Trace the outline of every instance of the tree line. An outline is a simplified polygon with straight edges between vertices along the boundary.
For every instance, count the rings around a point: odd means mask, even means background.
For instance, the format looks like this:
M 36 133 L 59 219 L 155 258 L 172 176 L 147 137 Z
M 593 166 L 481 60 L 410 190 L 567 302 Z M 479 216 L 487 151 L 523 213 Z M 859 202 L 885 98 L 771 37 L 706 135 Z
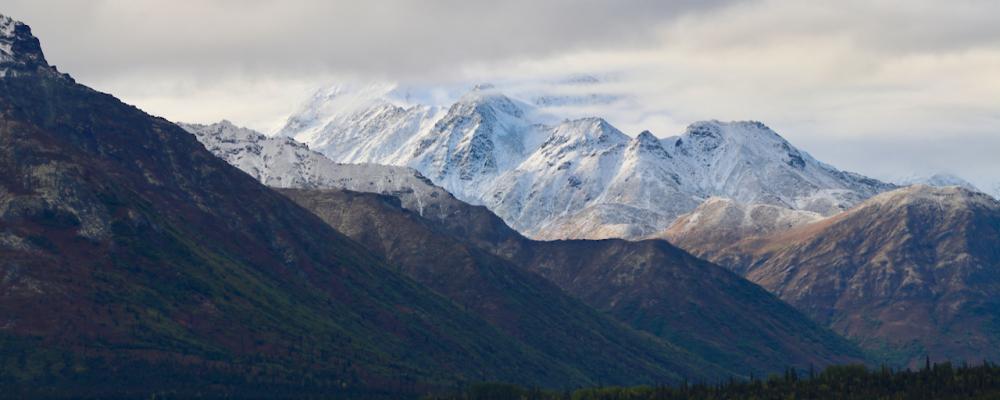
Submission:
M 729 381 L 712 384 L 697 383 L 668 386 L 608 387 L 587 388 L 570 391 L 551 391 L 505 384 L 485 383 L 472 385 L 459 393 L 428 395 L 425 400 L 679 400 L 694 399 L 717 400 L 753 399 L 768 400 L 822 399 L 895 400 L 1000 399 L 1000 366 L 987 362 L 973 366 L 955 366 L 950 363 L 931 364 L 929 360 L 920 370 L 894 369 L 884 366 L 872 369 L 862 365 L 831 366 L 819 373 L 792 369 L 765 378 L 733 379 Z

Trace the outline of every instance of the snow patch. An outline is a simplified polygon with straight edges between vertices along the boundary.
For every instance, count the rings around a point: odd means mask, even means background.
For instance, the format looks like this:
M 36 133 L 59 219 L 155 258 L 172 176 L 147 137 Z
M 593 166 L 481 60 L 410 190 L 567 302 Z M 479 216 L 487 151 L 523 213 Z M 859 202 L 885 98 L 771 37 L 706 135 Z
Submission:
M 15 29 L 19 22 L 7 16 L 0 14 L 0 63 L 15 61 L 15 56 L 13 50 L 13 43 L 16 38 L 15 35 Z M 6 71 L 4 70 L 0 70 L 0 77 L 4 76 Z

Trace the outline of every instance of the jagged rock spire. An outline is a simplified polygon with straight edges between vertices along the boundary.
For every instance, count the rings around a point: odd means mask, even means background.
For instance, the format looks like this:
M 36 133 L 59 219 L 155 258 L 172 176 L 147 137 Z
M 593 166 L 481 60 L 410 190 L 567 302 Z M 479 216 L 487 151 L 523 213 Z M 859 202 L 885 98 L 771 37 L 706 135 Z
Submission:
M 33 35 L 29 26 L 8 16 L 0 14 L 0 77 L 15 76 L 35 73 L 58 74 L 54 67 L 49 66 L 44 56 L 39 40 Z

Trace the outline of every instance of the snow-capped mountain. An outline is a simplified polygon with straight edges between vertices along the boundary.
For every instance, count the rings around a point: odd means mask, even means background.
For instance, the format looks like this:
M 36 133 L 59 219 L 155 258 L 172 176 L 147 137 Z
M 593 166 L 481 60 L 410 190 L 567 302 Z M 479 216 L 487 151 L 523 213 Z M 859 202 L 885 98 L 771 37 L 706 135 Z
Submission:
M 703 195 L 724 197 L 748 204 L 760 203 L 777 205 L 829 215 L 844 210 L 876 194 L 895 186 L 856 174 L 842 171 L 816 160 L 807 153 L 800 151 L 764 124 L 754 121 L 725 123 L 717 121 L 693 123 L 681 137 L 667 140 L 679 162 L 680 174 L 693 178 Z
M 678 216 L 692 210 L 708 197 L 719 196 L 750 204 L 768 204 L 831 215 L 894 186 L 825 165 L 790 144 L 771 129 L 758 122 L 697 122 L 680 136 L 660 140 L 647 131 L 632 138 L 598 117 L 559 121 L 550 110 L 507 96 L 491 86 L 477 87 L 446 108 L 439 104 L 400 101 L 396 86 L 374 86 L 349 91 L 339 87 L 318 93 L 300 112 L 292 116 L 280 135 L 295 138 L 338 162 L 389 164 L 414 168 L 465 202 L 486 205 L 513 227 L 531 237 L 547 239 L 620 237 L 641 238 L 665 229 Z
M 282 188 L 314 189 L 333 188 L 392 195 L 400 198 L 403 206 L 422 214 L 429 204 L 451 197 L 448 192 L 433 184 L 415 170 L 404 167 L 373 164 L 339 164 L 319 153 L 313 151 L 306 145 L 286 137 L 268 137 L 250 129 L 238 127 L 227 120 L 208 125 L 180 123 L 181 127 L 193 134 L 209 151 L 268 186 Z
M 514 167 L 537 147 L 545 137 L 540 126 L 534 121 L 537 116 L 533 107 L 528 104 L 508 98 L 490 86 L 477 86 L 449 107 L 403 102 L 396 85 L 376 84 L 349 90 L 339 86 L 319 93 L 297 114 L 292 117 L 278 135 L 296 139 L 336 161 L 346 163 L 372 163 L 413 167 L 465 200 L 476 203 L 483 183 Z
M 418 134 L 405 164 L 421 171 L 436 183 L 448 189 L 458 197 L 471 201 L 479 199 L 485 184 L 517 166 L 537 148 L 546 137 L 541 125 L 534 122 L 533 111 L 529 105 L 511 99 L 488 87 L 477 87 L 451 106 L 447 113 L 428 130 Z
M 443 116 L 442 108 L 433 104 L 432 95 L 419 88 L 407 88 L 391 83 L 373 83 L 365 85 L 336 85 L 315 93 L 287 123 L 279 132 L 277 136 L 287 136 L 304 143 L 334 159 L 345 163 L 374 162 L 382 164 L 398 164 L 406 157 L 404 150 L 417 133 L 429 129 L 435 121 Z
M 921 184 L 938 187 L 958 186 L 976 192 L 985 192 L 968 181 L 955 175 L 947 173 L 937 173 L 929 176 L 916 176 L 904 179 L 903 179 L 898 183 L 902 186 L 908 186 Z
M 602 167 L 600 172 L 611 179 L 592 185 L 600 189 L 600 194 L 589 193 L 587 204 L 580 206 L 564 201 L 556 201 L 557 206 L 567 204 L 566 210 L 538 226 L 524 226 L 525 230 L 537 237 L 547 239 L 572 238 L 643 237 L 661 231 L 679 216 L 696 208 L 705 199 L 712 196 L 726 197 L 745 204 L 767 204 L 830 216 L 893 186 L 860 175 L 844 172 L 822 163 L 794 147 L 768 127 L 758 122 L 732 122 L 706 121 L 693 124 L 679 137 L 658 140 L 647 131 L 632 139 L 620 158 L 613 162 L 614 168 Z M 533 165 L 548 169 L 543 174 L 532 170 L 530 177 L 560 175 L 557 165 L 566 161 L 550 159 Z M 568 191 L 550 182 L 533 186 L 535 190 Z M 504 192 L 508 198 L 516 191 L 513 185 L 502 186 L 501 178 L 497 192 Z M 488 202 L 486 204 L 502 215 L 507 206 Z M 510 218 L 510 223 L 518 227 L 519 218 Z M 523 175 L 520 169 L 507 174 L 517 176 Z M 525 201 L 514 201 L 507 204 L 522 206 Z
M 516 168 L 504 174 L 492 184 L 483 203 L 517 229 L 542 239 L 578 238 L 635 237 L 649 234 L 665 226 L 673 216 L 697 206 L 699 200 L 673 168 L 671 156 L 648 131 L 632 139 L 598 117 L 564 122 L 549 130 L 549 137 L 541 147 Z

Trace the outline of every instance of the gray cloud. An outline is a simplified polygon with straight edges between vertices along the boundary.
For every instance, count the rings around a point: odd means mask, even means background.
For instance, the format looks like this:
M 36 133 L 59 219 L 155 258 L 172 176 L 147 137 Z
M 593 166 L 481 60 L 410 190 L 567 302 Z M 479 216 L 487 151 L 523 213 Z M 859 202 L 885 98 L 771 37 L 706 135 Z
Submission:
M 616 1 L 528 0 L 492 1 L 437 0 L 433 1 L 218 0 L 204 1 L 150 0 L 7 0 L 3 11 L 28 22 L 44 40 L 50 58 L 77 74 L 90 78 L 149 70 L 187 70 L 203 74 L 228 74 L 234 70 L 283 75 L 323 72 L 378 74 L 395 77 L 422 77 L 446 75 L 463 63 L 543 56 L 576 49 L 641 46 L 654 37 L 658 25 L 689 13 L 716 8 L 724 1 L 639 1 L 628 4 Z
M 86 84 L 112 93 L 151 112 L 176 120 L 204 122 L 225 118 L 265 131 L 273 131 L 313 89 L 338 80 L 386 79 L 427 84 L 486 81 L 516 81 L 523 85 L 577 73 L 614 77 L 595 88 L 627 100 L 576 111 L 602 116 L 631 134 L 646 128 L 661 136 L 677 134 L 691 121 L 706 119 L 753 119 L 765 121 L 794 143 L 833 165 L 886 179 L 942 171 L 957 173 L 986 190 L 1000 180 L 1000 37 L 1000 2 L 976 0 L 933 1 L 853 0 L 826 2 L 784 0 L 734 1 L 478 1 L 78 0 L 6 0 L 1 11 L 31 24 L 51 61 Z

